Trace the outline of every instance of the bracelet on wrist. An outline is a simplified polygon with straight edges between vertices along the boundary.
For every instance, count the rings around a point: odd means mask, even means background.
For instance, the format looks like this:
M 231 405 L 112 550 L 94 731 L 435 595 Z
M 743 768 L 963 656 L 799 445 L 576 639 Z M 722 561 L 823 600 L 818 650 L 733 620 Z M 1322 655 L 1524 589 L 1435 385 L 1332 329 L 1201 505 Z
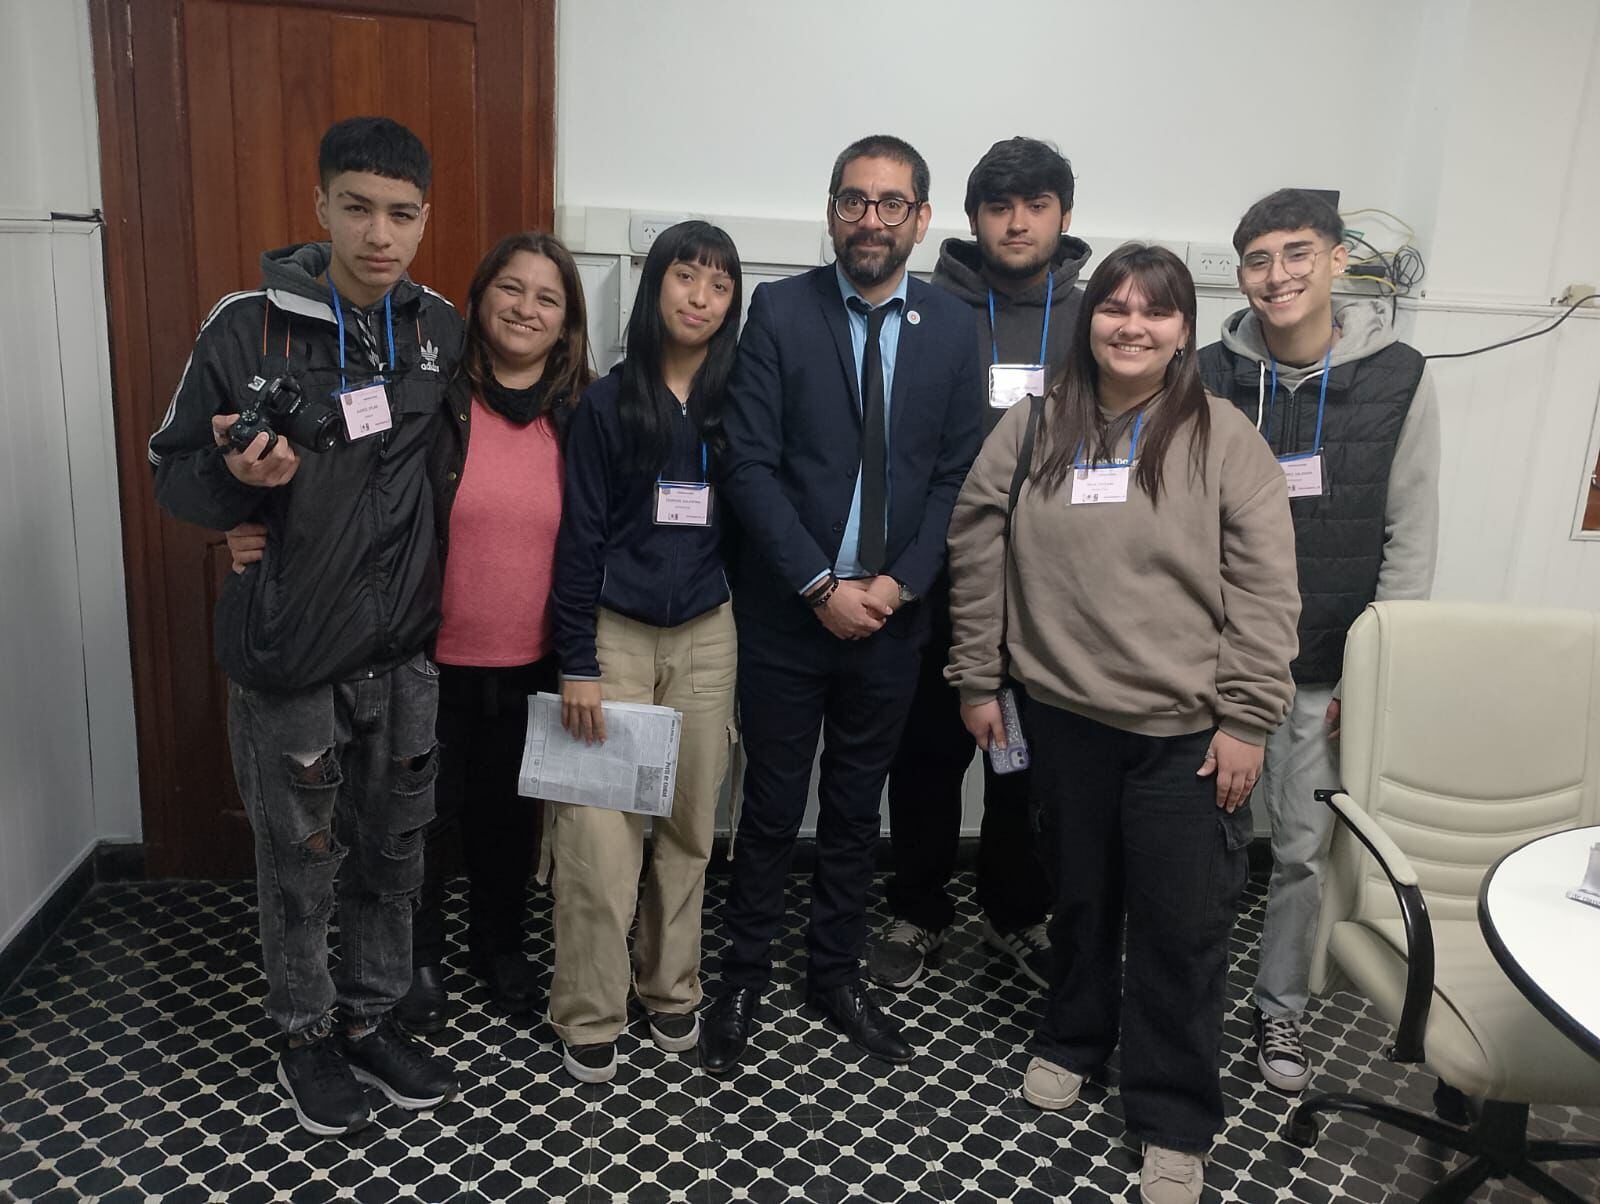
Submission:
M 805 596 L 806 603 L 813 609 L 818 609 L 825 605 L 837 590 L 839 586 L 839 579 L 830 573 L 820 585 L 814 589 L 811 594 Z

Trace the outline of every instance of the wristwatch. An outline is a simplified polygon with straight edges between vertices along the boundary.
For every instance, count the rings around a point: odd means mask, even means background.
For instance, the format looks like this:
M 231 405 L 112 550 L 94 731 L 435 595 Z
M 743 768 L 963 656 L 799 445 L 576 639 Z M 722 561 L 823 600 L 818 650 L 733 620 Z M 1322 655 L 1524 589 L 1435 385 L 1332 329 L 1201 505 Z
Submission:
M 897 582 L 899 589 L 899 603 L 903 606 L 914 602 L 918 600 L 918 595 L 905 584 L 901 582 Z

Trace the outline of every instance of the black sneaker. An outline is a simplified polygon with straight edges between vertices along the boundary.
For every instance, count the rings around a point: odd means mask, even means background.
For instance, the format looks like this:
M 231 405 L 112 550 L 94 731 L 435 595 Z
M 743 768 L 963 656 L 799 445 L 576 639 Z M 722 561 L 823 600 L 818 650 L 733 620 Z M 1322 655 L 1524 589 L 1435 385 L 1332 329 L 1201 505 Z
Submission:
M 893 989 L 904 989 L 919 981 L 926 969 L 939 965 L 941 948 L 950 930 L 946 928 L 930 930 L 906 920 L 896 920 L 891 922 L 869 948 L 867 962 L 867 975 L 875 983 Z
M 1282 1092 L 1294 1094 L 1303 1090 L 1309 1080 L 1311 1071 L 1303 1043 L 1299 1018 L 1292 1017 L 1273 1018 L 1256 1008 L 1255 1015 L 1255 1030 L 1258 1068 L 1269 1085 Z
M 993 949 L 1008 958 L 1021 973 L 1040 988 L 1048 988 L 1048 978 L 1051 962 L 1051 954 L 1045 925 L 1041 923 L 1012 930 L 1001 931 L 985 918 L 982 925 L 982 939 Z
M 299 1124 L 307 1131 L 318 1136 L 338 1136 L 359 1130 L 368 1123 L 369 1115 L 367 1100 L 337 1042 L 326 1032 L 297 1046 L 286 1043 L 281 1053 L 276 1078 L 287 1094 Z
M 667 1052 L 682 1052 L 694 1047 L 698 1042 L 700 1027 L 698 1014 L 692 1011 L 687 1013 L 669 1013 L 647 1012 L 648 1022 L 651 1038 L 658 1047 Z
M 573 1046 L 563 1045 L 563 1067 L 573 1078 L 586 1083 L 603 1083 L 615 1078 L 618 1060 L 614 1041 Z
M 433 1107 L 451 1098 L 458 1088 L 455 1074 L 447 1062 L 432 1055 L 422 1043 L 404 1032 L 387 1016 L 361 1037 L 344 1036 L 342 1042 L 351 1072 L 360 1082 L 376 1087 L 395 1104 L 409 1111 Z

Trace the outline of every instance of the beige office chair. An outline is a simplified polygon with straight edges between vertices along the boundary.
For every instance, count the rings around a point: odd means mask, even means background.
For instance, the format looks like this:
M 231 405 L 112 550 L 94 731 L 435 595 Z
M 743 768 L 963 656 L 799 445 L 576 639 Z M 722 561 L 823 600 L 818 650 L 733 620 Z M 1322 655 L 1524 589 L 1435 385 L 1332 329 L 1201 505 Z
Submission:
M 1457 1125 L 1357 1095 L 1330 1094 L 1304 1100 L 1290 1116 L 1285 1137 L 1304 1147 L 1314 1142 L 1320 1112 L 1357 1112 L 1466 1154 L 1468 1159 L 1422 1198 L 1428 1204 L 1466 1200 L 1486 1179 L 1511 1175 L 1552 1201 L 1584 1204 L 1536 1163 L 1600 1156 L 1600 1144 L 1527 1140 L 1528 1104 L 1600 1105 L 1600 1066 L 1542 1017 L 1498 967 L 1480 930 L 1476 907 L 1483 875 L 1501 856 L 1536 836 L 1596 822 L 1600 784 L 1600 616 L 1591 613 L 1435 602 L 1373 604 L 1352 627 L 1345 655 L 1340 758 L 1344 792 L 1322 796 L 1339 814 L 1326 878 L 1310 985 L 1320 995 L 1342 977 L 1397 1029 L 1390 1059 L 1422 1064 L 1467 1098 L 1467 1124 Z

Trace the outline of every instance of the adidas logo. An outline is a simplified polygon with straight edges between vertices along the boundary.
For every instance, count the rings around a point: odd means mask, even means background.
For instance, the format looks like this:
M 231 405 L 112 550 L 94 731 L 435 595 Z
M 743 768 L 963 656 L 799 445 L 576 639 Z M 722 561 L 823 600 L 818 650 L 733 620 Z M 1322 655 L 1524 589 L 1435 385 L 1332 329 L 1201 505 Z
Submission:
M 437 373 L 440 371 L 438 364 L 439 350 L 430 340 L 420 348 L 421 358 L 420 370 Z

